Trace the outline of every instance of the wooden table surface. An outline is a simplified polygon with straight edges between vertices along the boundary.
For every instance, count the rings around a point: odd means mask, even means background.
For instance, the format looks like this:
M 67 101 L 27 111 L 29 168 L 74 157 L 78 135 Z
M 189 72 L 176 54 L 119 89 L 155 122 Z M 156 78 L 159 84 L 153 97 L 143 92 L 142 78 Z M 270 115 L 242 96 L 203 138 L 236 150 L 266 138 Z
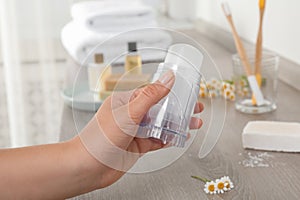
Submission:
M 279 199 L 281 200 L 300 199 L 300 155 L 296 153 L 284 153 L 247 150 L 243 149 L 242 144 L 241 135 L 243 128 L 249 120 L 266 120 L 299 121 L 300 117 L 300 92 L 279 81 L 278 90 L 278 109 L 272 113 L 257 115 L 251 115 L 243 114 L 235 110 L 233 102 L 227 102 L 226 118 L 221 136 L 217 144 L 211 153 L 203 159 L 199 159 L 198 155 L 200 144 L 203 139 L 203 135 L 207 129 L 210 122 L 211 106 L 209 100 L 203 100 L 206 107 L 204 112 L 200 116 L 203 120 L 205 124 L 201 130 L 196 136 L 190 148 L 177 160 L 171 165 L 155 172 L 139 174 L 127 174 L 120 180 L 110 187 L 80 196 L 73 199 L 103 199 L 132 200 L 136 199 L 159 200 L 172 199 L 176 200 L 203 199 Z M 212 56 L 219 67 L 221 72 L 224 77 L 230 77 L 231 72 L 231 52 L 221 45 L 194 31 L 185 31 L 185 33 L 192 37 L 203 45 Z M 76 126 L 75 126 L 72 109 L 65 105 L 63 111 L 61 127 L 61 141 L 66 140 L 73 137 L 92 117 L 93 113 L 80 111 L 76 111 Z M 203 190 L 204 184 L 197 180 L 192 179 L 190 175 L 196 175 L 212 179 L 227 175 L 231 178 L 235 186 L 233 190 L 225 194 L 215 195 L 206 195 Z

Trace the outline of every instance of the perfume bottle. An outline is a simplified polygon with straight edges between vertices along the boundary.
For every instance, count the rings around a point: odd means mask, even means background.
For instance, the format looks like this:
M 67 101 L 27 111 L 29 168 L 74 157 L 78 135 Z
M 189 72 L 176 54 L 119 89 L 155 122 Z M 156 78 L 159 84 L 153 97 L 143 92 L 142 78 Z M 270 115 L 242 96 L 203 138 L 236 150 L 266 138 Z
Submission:
M 155 74 L 154 74 L 152 82 L 154 82 L 167 71 L 172 70 L 175 76 L 175 82 L 168 95 L 150 109 L 140 124 L 137 136 L 143 138 L 155 138 L 160 140 L 165 144 L 170 144 L 179 147 L 184 147 L 188 134 L 190 121 L 197 101 L 200 88 L 201 75 L 200 70 L 203 60 L 203 54 L 196 48 L 190 45 L 184 44 L 173 44 L 168 50 L 164 63 L 159 64 L 158 68 Z
M 137 48 L 137 43 L 135 42 L 130 42 L 129 41 L 128 46 L 129 55 L 126 56 L 125 67 L 125 71 L 126 73 L 137 74 L 142 74 L 142 61 L 141 57 L 138 53 Z
M 102 54 L 95 54 L 94 60 L 96 61 L 93 63 L 88 64 L 88 75 L 89 85 L 90 91 L 98 93 L 99 92 L 103 89 L 104 82 L 107 77 L 111 75 L 112 71 L 111 66 L 108 65 L 104 63 L 104 55 Z

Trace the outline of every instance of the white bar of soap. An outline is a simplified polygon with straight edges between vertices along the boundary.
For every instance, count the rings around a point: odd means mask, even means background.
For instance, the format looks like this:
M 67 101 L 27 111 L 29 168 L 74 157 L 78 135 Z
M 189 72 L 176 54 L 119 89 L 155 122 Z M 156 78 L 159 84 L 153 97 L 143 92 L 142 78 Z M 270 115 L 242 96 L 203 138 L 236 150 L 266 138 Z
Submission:
M 250 121 L 245 127 L 243 131 L 242 137 L 243 147 L 252 149 L 273 151 L 294 152 L 300 152 L 300 123 L 285 122 L 259 121 Z

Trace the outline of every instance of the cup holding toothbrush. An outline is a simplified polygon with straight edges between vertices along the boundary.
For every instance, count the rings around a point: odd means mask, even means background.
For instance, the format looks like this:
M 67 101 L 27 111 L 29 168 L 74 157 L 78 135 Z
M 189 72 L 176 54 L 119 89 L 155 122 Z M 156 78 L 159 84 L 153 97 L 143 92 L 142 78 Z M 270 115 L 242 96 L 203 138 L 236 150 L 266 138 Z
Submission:
M 245 73 L 243 64 L 238 53 L 232 56 L 233 68 L 233 80 L 235 85 L 236 91 L 236 99 L 235 108 L 239 111 L 244 113 L 255 114 L 259 114 L 269 112 L 276 110 L 277 106 L 276 105 L 277 89 L 278 75 L 279 57 L 275 54 L 271 52 L 264 51 L 262 55 L 261 68 L 261 74 L 262 80 L 261 89 L 264 99 L 263 103 L 259 106 L 253 103 L 252 94 L 251 88 L 246 74 Z M 251 66 L 255 66 L 255 51 L 248 51 L 247 53 Z

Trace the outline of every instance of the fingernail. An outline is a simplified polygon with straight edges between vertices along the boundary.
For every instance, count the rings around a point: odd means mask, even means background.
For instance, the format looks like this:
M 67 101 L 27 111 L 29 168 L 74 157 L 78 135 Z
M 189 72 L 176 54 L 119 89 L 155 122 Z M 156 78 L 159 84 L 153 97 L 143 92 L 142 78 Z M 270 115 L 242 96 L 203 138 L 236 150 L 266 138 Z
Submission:
M 164 85 L 169 85 L 167 84 L 171 83 L 171 81 L 175 78 L 174 74 L 172 70 L 169 70 L 169 71 L 164 74 L 164 75 L 160 77 L 158 81 Z
M 200 129 L 203 124 L 203 122 L 200 118 L 198 122 L 198 126 Z

